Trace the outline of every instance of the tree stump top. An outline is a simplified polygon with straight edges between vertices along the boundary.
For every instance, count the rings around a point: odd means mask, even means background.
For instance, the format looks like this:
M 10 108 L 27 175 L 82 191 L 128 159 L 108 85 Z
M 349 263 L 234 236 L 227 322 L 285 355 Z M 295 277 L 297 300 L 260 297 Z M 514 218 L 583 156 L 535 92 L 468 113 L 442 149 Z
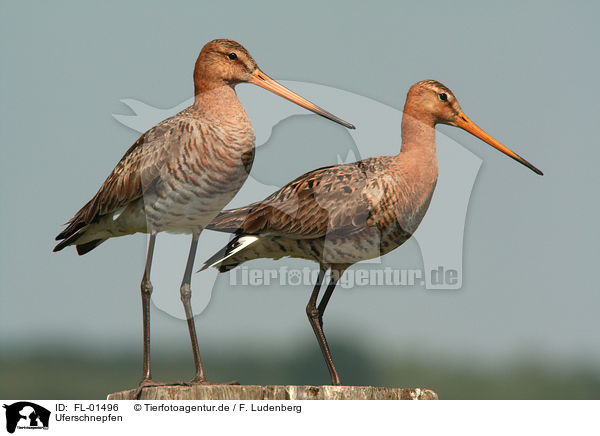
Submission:
M 429 389 L 417 388 L 393 388 L 366 386 L 311 386 L 277 385 L 262 386 L 254 385 L 195 385 L 191 386 L 160 386 L 144 388 L 140 396 L 142 400 L 434 400 L 438 399 L 437 394 Z M 132 400 L 135 389 L 108 394 L 107 400 Z

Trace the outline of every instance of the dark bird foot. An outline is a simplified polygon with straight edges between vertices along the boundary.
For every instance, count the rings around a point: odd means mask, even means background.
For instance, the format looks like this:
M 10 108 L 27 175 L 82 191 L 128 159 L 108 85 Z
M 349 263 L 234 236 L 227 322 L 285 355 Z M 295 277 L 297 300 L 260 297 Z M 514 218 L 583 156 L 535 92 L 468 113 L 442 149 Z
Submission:
M 190 383 L 180 381 L 168 382 L 158 382 L 151 379 L 143 379 L 140 383 L 134 393 L 133 398 L 135 399 L 139 399 L 143 389 L 148 387 L 165 386 L 190 386 Z
M 195 377 L 191 379 L 188 383 L 188 385 L 240 385 L 240 383 L 234 380 L 229 382 L 217 383 L 208 381 L 204 378 L 203 378 L 196 376 Z

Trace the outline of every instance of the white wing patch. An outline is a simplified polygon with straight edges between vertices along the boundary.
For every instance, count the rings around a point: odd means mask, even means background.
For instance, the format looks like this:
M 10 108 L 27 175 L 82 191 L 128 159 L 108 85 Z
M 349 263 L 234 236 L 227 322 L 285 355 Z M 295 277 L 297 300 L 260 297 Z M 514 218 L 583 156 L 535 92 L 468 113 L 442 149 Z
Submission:
M 124 210 L 125 210 L 126 206 L 123 207 L 115 211 L 113 215 L 112 220 L 115 221 L 120 217 Z
M 260 238 L 256 236 L 242 236 L 238 241 L 238 245 L 230 252 L 222 258 L 216 261 L 207 267 L 205 268 L 210 268 L 215 266 L 220 263 L 221 263 L 234 255 L 255 242 Z

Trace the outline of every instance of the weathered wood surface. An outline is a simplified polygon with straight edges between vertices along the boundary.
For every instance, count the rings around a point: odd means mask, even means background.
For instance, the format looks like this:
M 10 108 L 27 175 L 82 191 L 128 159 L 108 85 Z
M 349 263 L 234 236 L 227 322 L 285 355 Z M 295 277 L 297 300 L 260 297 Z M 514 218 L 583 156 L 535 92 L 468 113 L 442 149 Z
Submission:
M 419 388 L 392 388 L 365 386 L 311 386 L 277 385 L 264 386 L 252 385 L 196 385 L 192 386 L 161 386 L 144 388 L 140 396 L 141 400 L 433 400 L 438 399 L 437 394 L 431 390 Z M 135 389 L 112 393 L 108 395 L 107 400 L 132 400 Z

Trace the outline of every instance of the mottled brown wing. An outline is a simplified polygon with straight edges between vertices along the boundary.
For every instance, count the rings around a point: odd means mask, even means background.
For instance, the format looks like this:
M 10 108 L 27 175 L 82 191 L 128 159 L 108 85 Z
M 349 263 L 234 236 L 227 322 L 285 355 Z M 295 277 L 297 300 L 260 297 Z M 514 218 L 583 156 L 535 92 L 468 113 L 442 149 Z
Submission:
M 269 234 L 300 238 L 317 238 L 333 232 L 350 233 L 365 227 L 379 224 L 377 217 L 381 210 L 380 199 L 385 196 L 386 189 L 385 180 L 379 177 L 382 158 L 366 160 L 354 163 L 322 168 L 307 173 L 291 182 L 264 200 L 241 208 L 221 212 L 207 228 L 220 231 L 250 234 Z
M 164 163 L 173 155 L 179 152 L 181 146 L 194 129 L 194 120 L 177 115 L 165 120 L 143 134 L 128 150 L 107 178 L 100 189 L 90 201 L 74 215 L 63 232 L 57 236 L 56 241 L 68 238 L 79 230 L 92 222 L 98 217 L 116 211 L 141 197 L 146 189 L 154 183 L 160 175 L 160 170 Z

